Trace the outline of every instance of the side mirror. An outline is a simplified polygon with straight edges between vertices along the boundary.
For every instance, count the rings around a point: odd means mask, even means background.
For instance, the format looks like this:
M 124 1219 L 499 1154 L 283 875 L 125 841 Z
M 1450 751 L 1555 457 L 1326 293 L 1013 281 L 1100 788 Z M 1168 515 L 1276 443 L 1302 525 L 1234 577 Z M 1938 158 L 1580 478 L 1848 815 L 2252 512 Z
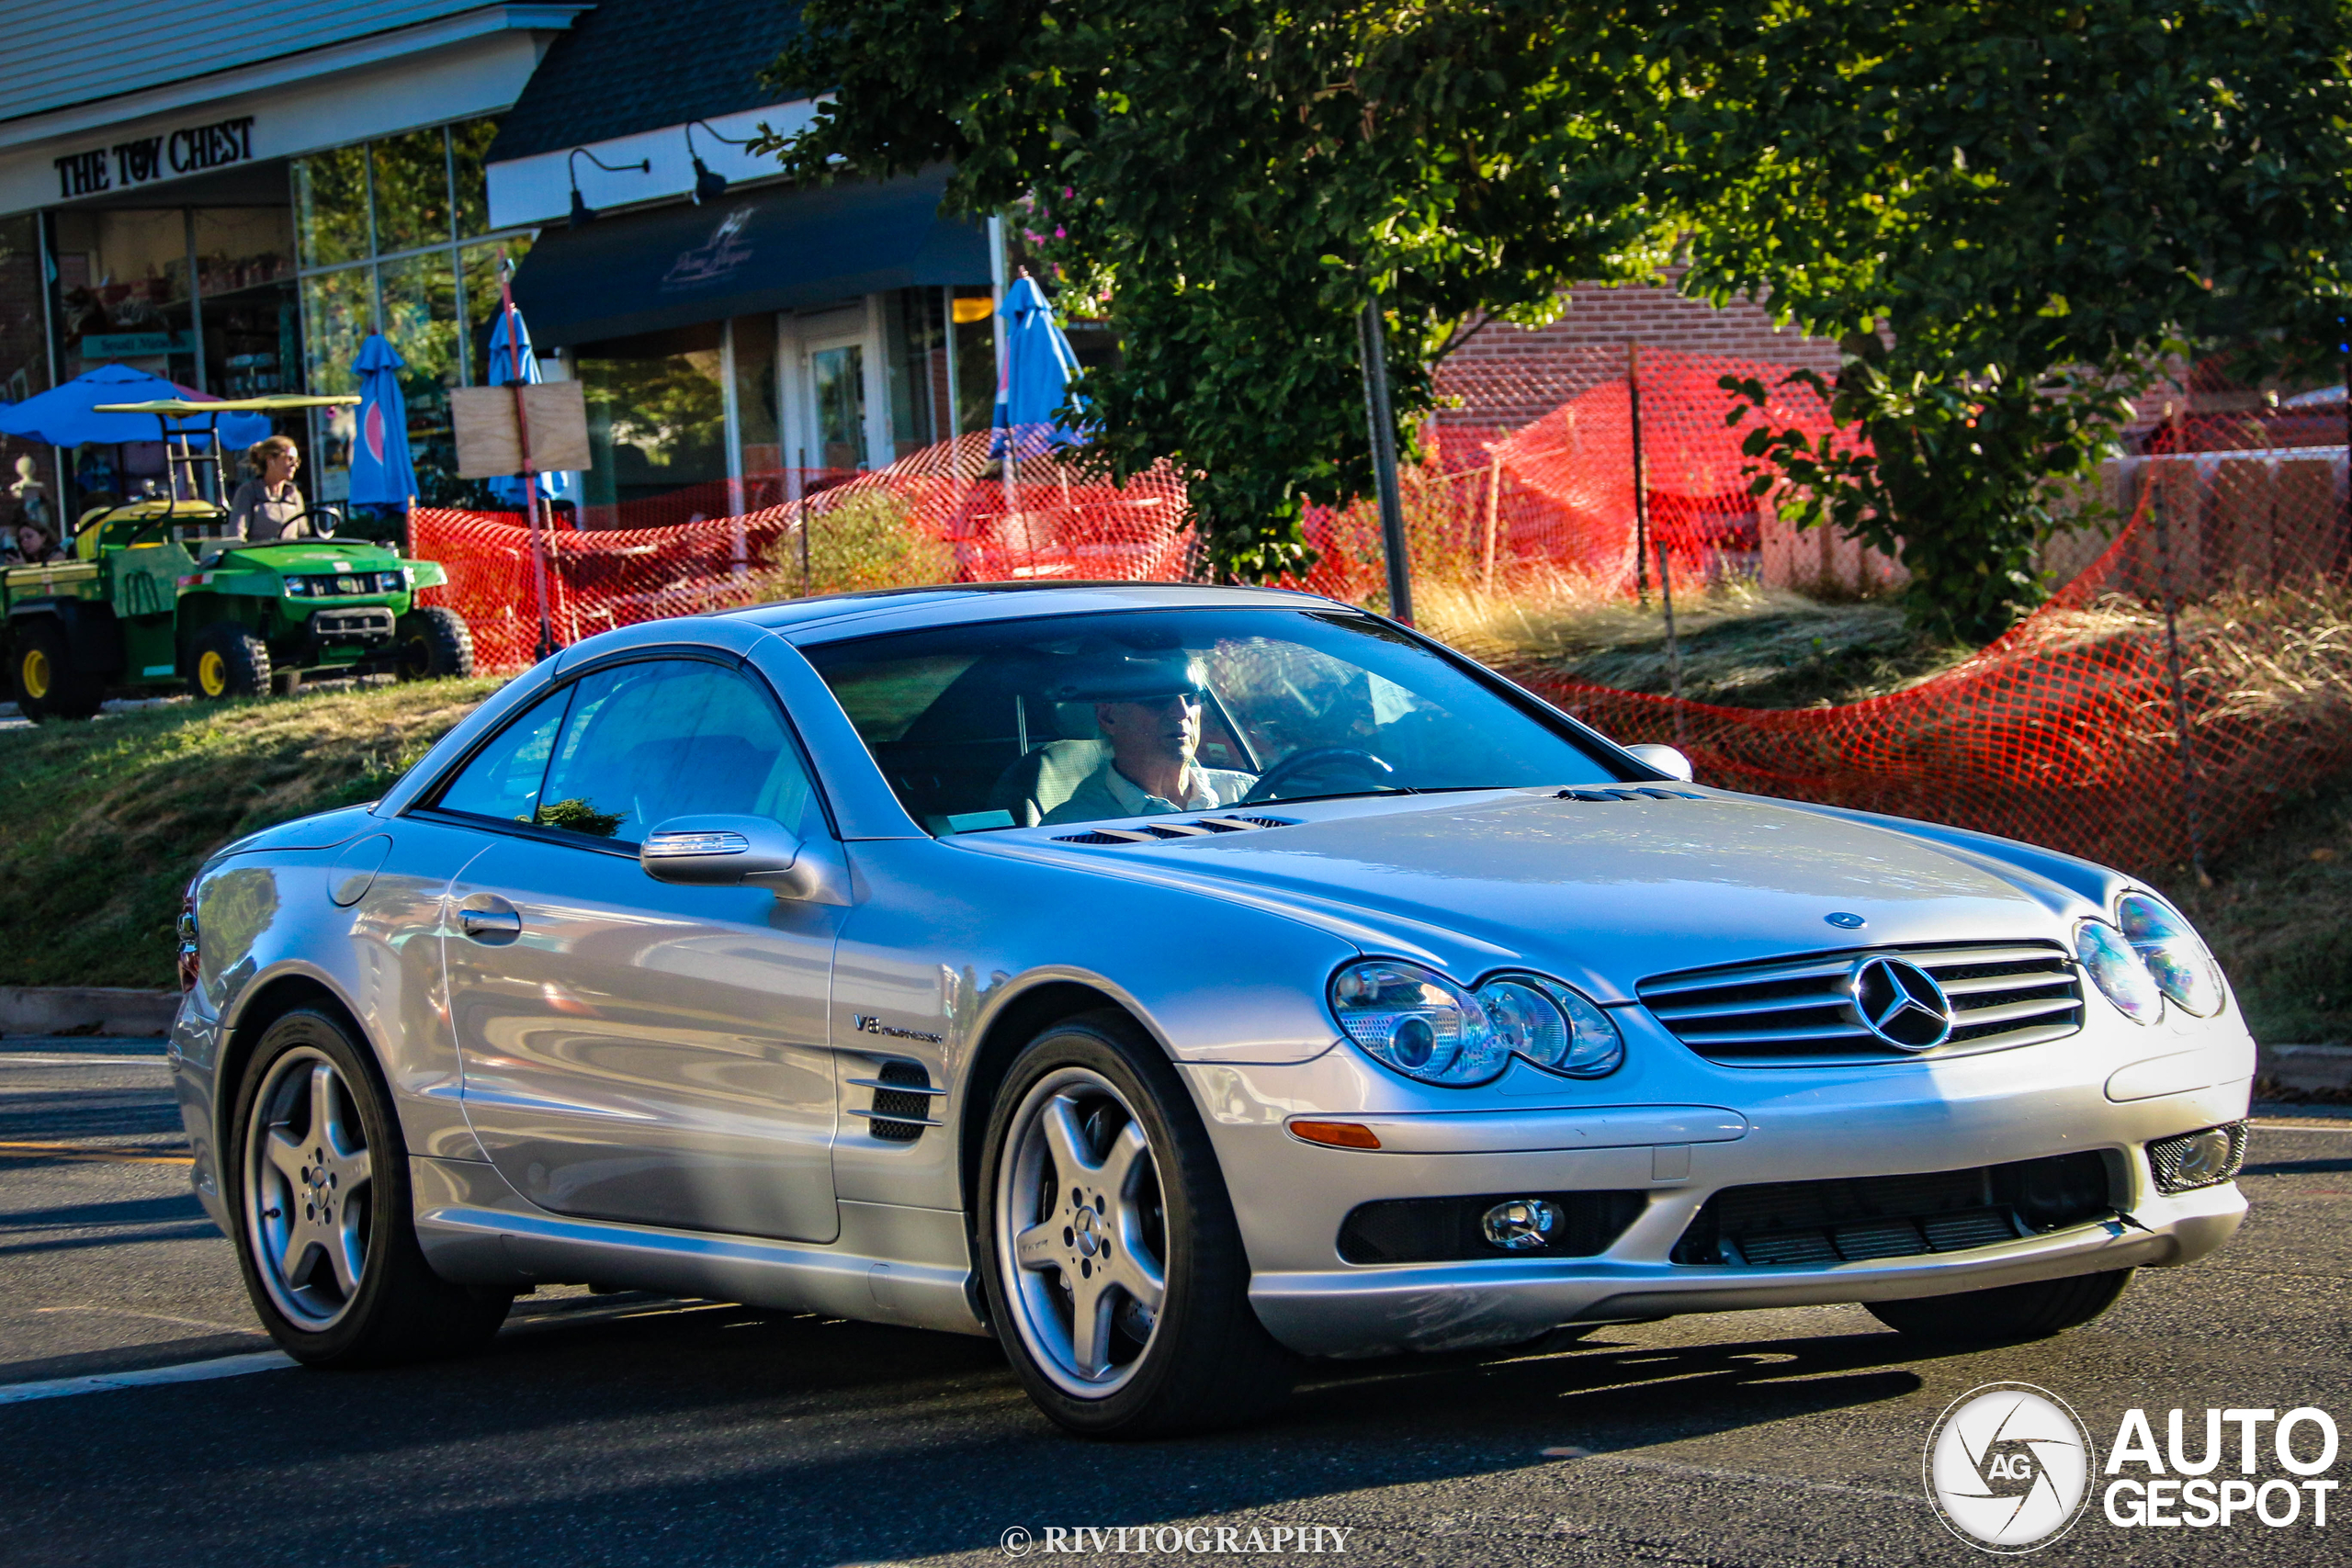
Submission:
M 694 886 L 757 886 L 770 889 L 777 897 L 831 904 L 847 904 L 847 868 L 835 845 L 806 842 L 772 818 L 747 815 L 715 815 L 675 818 L 659 824 L 645 839 L 639 849 L 640 866 L 650 877 L 665 883 Z
M 1622 748 L 1637 760 L 1680 782 L 1692 782 L 1694 774 L 1693 765 L 1686 755 L 1675 747 L 1655 743 L 1639 743 Z

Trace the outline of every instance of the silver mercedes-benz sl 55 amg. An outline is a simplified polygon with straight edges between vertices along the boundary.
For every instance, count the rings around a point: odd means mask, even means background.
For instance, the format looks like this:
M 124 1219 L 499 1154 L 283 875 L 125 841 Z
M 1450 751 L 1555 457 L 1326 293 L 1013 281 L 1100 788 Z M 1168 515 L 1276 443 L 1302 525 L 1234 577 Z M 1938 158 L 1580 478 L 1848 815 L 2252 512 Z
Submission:
M 375 1362 L 479 1344 L 537 1283 L 582 1281 L 995 1337 L 1042 1409 L 1077 1433 L 1137 1436 L 1244 1420 L 1283 1397 L 1299 1360 L 1564 1340 L 1596 1325 L 1737 1308 L 1858 1302 L 1902 1333 L 1960 1344 L 2050 1336 L 2105 1311 L 2138 1268 L 2196 1260 L 2233 1235 L 2255 1049 L 2213 959 L 2174 908 L 2117 872 L 1984 834 L 1707 787 L 1670 749 L 1618 746 L 1475 662 L 1377 615 L 1299 593 L 1204 587 L 1078 585 L 854 594 L 643 625 L 583 640 L 510 683 L 446 737 L 381 801 L 281 825 L 221 851 L 191 886 L 180 951 L 187 996 L 169 1043 L 202 1201 L 236 1245 L 256 1312 L 287 1351 L 308 1363 Z

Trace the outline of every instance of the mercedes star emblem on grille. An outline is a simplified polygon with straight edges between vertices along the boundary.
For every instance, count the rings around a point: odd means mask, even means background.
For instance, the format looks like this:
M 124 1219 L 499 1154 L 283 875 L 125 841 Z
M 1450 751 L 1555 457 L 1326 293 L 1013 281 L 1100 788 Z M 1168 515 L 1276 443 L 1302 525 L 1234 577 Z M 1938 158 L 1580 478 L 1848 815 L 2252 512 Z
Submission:
M 1856 1020 L 1885 1043 L 1906 1052 L 1923 1052 L 1947 1041 L 1952 1029 L 1951 1005 L 1934 978 L 1921 967 L 1900 958 L 1876 956 L 1863 959 L 1854 969 L 1849 986 Z

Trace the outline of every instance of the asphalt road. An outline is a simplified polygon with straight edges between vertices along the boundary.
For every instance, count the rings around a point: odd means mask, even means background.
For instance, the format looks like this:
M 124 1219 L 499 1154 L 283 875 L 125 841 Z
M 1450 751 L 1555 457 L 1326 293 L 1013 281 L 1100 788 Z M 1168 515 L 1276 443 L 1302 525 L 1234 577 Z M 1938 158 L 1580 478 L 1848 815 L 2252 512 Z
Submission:
M 1385 1563 L 1886 1563 L 1986 1562 L 1940 1526 L 1922 1496 L 1921 1447 L 1940 1410 L 1976 1385 L 2010 1379 L 2052 1390 L 2081 1414 L 2104 1455 L 2127 1408 L 2188 1409 L 2193 1456 L 2205 1407 L 2324 1408 L 2352 1428 L 2352 1120 L 2279 1110 L 2254 1138 L 2248 1224 L 2223 1255 L 2186 1269 L 2149 1271 L 2105 1319 L 2056 1341 L 1976 1354 L 1923 1355 L 1856 1308 L 1711 1315 L 1608 1331 L 1553 1356 L 1330 1369 L 1310 1378 L 1283 1416 L 1248 1434 L 1129 1447 L 1071 1442 L 1035 1416 L 988 1342 L 706 1303 L 550 1291 L 524 1301 L 492 1352 L 460 1363 L 347 1375 L 276 1368 L 252 1322 L 230 1250 L 188 1194 L 174 1113 L 154 1043 L 4 1041 L 0 1057 L 0 1563 L 267 1564 L 821 1564 L 916 1561 L 1004 1564 L 1007 1529 L 1032 1531 L 1031 1560 L 1050 1562 L 1048 1529 L 1129 1527 L 1127 1544 L 1183 1553 L 1182 1529 L 1139 1537 L 1133 1526 L 1184 1526 L 1216 1557 L 1218 1526 L 1298 1554 L 1299 1531 L 1323 1527 L 1321 1555 Z M 2293 1526 L 2121 1529 L 2103 1519 L 2098 1498 L 2037 1562 L 2346 1562 L 2352 1500 L 2320 1530 L 2306 1507 Z M 115 1386 L 106 1380 L 236 1357 L 273 1370 L 167 1385 Z M 99 1391 L 27 1400 L 23 1385 L 63 1381 Z M 2264 1451 L 2256 1481 L 2290 1478 Z M 2352 1430 L 2333 1472 L 2352 1477 Z

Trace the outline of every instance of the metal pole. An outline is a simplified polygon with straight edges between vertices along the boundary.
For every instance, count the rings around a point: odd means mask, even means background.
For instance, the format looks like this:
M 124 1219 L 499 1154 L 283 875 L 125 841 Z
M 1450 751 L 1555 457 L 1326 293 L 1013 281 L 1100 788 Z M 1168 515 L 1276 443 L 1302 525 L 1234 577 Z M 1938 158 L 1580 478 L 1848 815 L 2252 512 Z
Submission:
M 1646 609 L 1647 596 L 1648 509 L 1638 374 L 1638 344 L 1628 341 L 1628 378 L 1631 423 L 1632 468 L 1636 531 L 1635 546 L 1637 596 L 1640 606 Z
M 523 479 L 525 482 L 526 513 L 532 544 L 535 592 L 539 628 L 537 657 L 544 660 L 557 649 L 549 612 L 546 557 L 541 527 L 540 502 L 531 455 L 527 418 L 523 397 L 524 373 L 519 349 L 520 323 L 511 295 L 512 262 L 502 262 L 501 276 L 502 311 L 509 338 L 510 378 L 514 385 Z
M 797 504 L 800 538 L 799 545 L 802 582 L 801 598 L 808 597 L 811 592 L 811 557 L 807 486 L 807 449 L 803 447 L 797 450 L 800 477 L 800 494 Z
M 1390 615 L 1408 626 L 1414 622 L 1409 562 L 1402 513 L 1393 412 L 1386 370 L 1385 334 L 1378 297 L 1367 300 L 1361 317 L 1361 355 L 1365 382 L 1368 423 L 1375 483 L 1383 531 Z
M 1674 609 L 1671 597 L 1670 573 L 1667 548 L 1662 541 L 1656 546 L 1667 637 L 1671 696 L 1674 702 L 1674 728 L 1678 746 L 1684 745 L 1687 736 L 1686 716 L 1682 707 L 1681 669 Z
M 1482 591 L 1487 597 L 1493 594 L 1498 526 L 1498 499 L 1501 467 L 1499 454 L 1491 457 L 1487 479 L 1484 523 Z
M 2162 468 L 2150 464 L 2150 504 L 2155 525 L 2161 587 L 2165 612 L 2167 667 L 2177 733 L 2185 822 L 2189 843 L 2191 864 L 2200 886 L 2211 886 L 2202 852 L 2195 760 L 2187 708 L 2177 627 L 2167 509 L 2165 500 Z

